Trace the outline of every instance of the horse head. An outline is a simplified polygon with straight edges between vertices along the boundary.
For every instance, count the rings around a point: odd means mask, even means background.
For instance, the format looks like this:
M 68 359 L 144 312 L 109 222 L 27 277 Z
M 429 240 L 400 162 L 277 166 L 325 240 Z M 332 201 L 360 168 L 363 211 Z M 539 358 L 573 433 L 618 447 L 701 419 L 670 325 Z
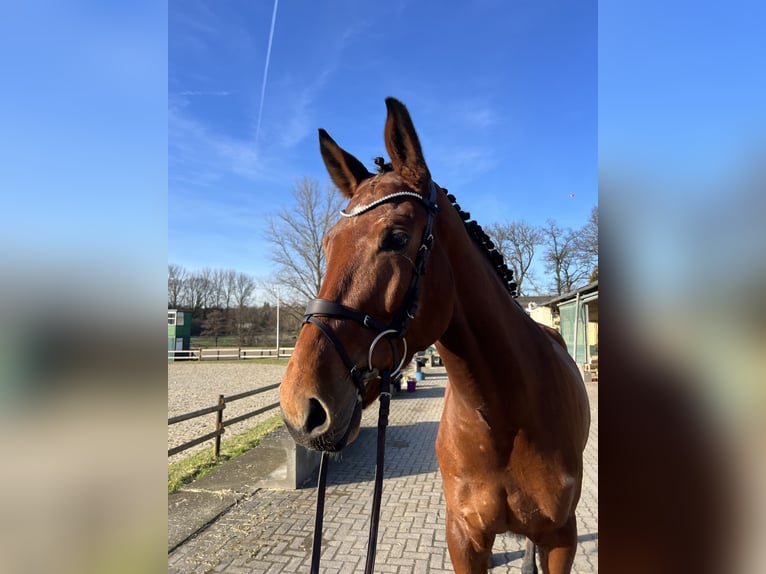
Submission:
M 444 211 L 449 205 L 443 192 L 432 181 L 410 115 L 402 103 L 388 97 L 384 140 L 391 161 L 376 174 L 370 173 L 359 160 L 341 148 L 324 130 L 319 130 L 320 152 L 332 180 L 349 202 L 336 224 L 322 240 L 328 266 L 317 298 L 309 303 L 301 330 L 280 388 L 281 411 L 287 427 L 298 444 L 317 450 L 338 452 L 358 436 L 362 410 L 376 400 L 380 392 L 380 375 L 385 371 L 396 373 L 413 355 L 435 341 L 446 328 L 451 314 L 452 271 L 437 230 L 444 224 Z

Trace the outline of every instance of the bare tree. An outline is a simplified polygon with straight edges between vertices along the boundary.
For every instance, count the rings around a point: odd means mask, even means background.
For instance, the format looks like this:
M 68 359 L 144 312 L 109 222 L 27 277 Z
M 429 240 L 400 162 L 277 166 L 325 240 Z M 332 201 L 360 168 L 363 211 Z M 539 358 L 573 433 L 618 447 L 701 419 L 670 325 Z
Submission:
M 518 292 L 521 296 L 527 294 L 526 290 L 523 286 L 525 279 L 531 279 L 529 270 L 535 254 L 536 247 L 542 243 L 542 234 L 539 228 L 531 225 L 522 220 L 503 224 L 492 224 L 486 228 L 488 234 L 494 243 L 496 248 L 503 256 L 506 262 L 513 270 Z
M 542 229 L 542 233 L 546 250 L 544 256 L 546 270 L 553 275 L 552 288 L 556 294 L 561 295 L 587 283 L 588 278 L 591 271 L 588 258 L 583 257 L 582 253 L 578 246 L 579 235 L 570 228 L 562 229 L 554 221 L 549 219 Z
M 198 278 L 198 283 L 197 288 L 199 293 L 199 297 L 201 308 L 206 309 L 210 307 L 213 296 L 213 281 L 214 273 L 212 269 L 208 267 L 201 269 L 197 274 Z
M 278 266 L 277 281 L 302 299 L 311 299 L 317 296 L 326 268 L 326 263 L 321 240 L 338 218 L 338 213 L 342 206 L 342 199 L 334 187 L 328 184 L 324 191 L 320 190 L 318 182 L 312 178 L 304 177 L 296 182 L 292 190 L 293 204 L 288 208 L 283 208 L 267 220 L 267 239 L 273 244 L 272 259 Z
M 218 309 L 213 309 L 202 322 L 201 329 L 201 335 L 205 337 L 215 337 L 215 345 L 218 346 L 218 338 L 228 332 L 229 326 L 229 322 L 225 312 Z
M 227 270 L 222 270 L 223 278 L 223 293 L 222 300 L 225 309 L 231 309 L 232 305 L 232 301 L 235 297 L 237 281 L 237 272 L 232 269 Z
M 208 304 L 210 308 L 217 309 L 224 309 L 225 295 L 225 271 L 222 269 L 216 269 L 211 271 L 209 281 L 209 299 Z
M 235 272 L 232 293 L 232 297 L 237 308 L 242 308 L 248 306 L 255 289 L 256 283 L 254 277 L 242 272 Z
M 250 329 L 249 311 L 248 306 L 256 286 L 255 279 L 251 276 L 241 272 L 234 274 L 231 295 L 236 305 L 235 316 L 236 333 L 239 337 L 240 344 L 246 344 Z
M 599 238 L 598 215 L 598 208 L 594 205 L 588 220 L 578 233 L 577 242 L 577 247 L 581 256 L 586 263 L 590 271 L 589 282 L 598 279 L 598 250 Z
M 189 274 L 186 280 L 187 287 L 186 290 L 186 296 L 184 301 L 187 307 L 193 311 L 197 311 L 207 308 L 210 291 L 210 286 L 211 270 L 206 268 Z
M 188 274 L 185 268 L 176 264 L 168 264 L 168 308 L 173 309 L 177 309 L 182 302 L 184 295 L 184 291 L 186 287 L 186 281 Z
M 588 220 L 579 233 L 578 243 L 578 247 L 583 254 L 592 258 L 594 265 L 597 265 L 598 259 L 599 228 L 598 219 L 598 207 L 594 205 Z

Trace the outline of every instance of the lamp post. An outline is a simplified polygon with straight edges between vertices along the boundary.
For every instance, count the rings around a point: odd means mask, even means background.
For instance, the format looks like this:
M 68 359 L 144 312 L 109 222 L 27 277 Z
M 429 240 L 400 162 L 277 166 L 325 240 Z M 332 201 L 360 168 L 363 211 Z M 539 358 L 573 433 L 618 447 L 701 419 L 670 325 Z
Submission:
M 277 304 L 276 327 L 276 355 L 279 359 L 280 349 L 280 338 L 279 340 L 280 332 L 280 303 L 279 292 L 278 288 L 274 288 L 275 293 L 277 298 Z

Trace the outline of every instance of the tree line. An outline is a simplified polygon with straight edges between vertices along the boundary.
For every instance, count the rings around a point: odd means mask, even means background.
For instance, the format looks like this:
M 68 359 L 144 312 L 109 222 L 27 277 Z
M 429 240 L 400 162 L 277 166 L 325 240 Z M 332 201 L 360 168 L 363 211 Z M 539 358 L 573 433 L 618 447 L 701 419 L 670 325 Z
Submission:
M 205 269 L 193 271 L 188 270 L 181 265 L 170 263 L 168 267 L 168 308 L 188 311 L 192 313 L 191 333 L 192 337 L 210 337 L 217 346 L 221 337 L 235 337 L 237 346 L 276 346 L 277 307 L 267 302 L 256 306 L 254 298 L 259 282 L 253 275 L 231 269 Z M 304 305 L 293 304 L 288 301 L 280 305 L 280 344 L 287 345 L 294 341 L 300 326 L 300 319 Z
M 520 295 L 544 294 L 561 295 L 583 286 L 598 278 L 598 208 L 593 206 L 587 222 L 579 229 L 563 228 L 550 218 L 543 226 L 533 226 L 522 220 L 503 223 L 497 223 L 487 226 L 486 231 L 504 257 L 508 265 L 513 269 Z M 529 271 L 536 255 L 541 256 L 546 275 L 540 278 Z
M 299 330 L 306 301 L 317 296 L 326 268 L 322 239 L 338 219 L 344 200 L 330 183 L 323 190 L 315 179 L 306 177 L 297 181 L 292 190 L 292 204 L 279 210 L 267 219 L 265 236 L 272 246 L 271 258 L 275 265 L 276 272 L 273 282 L 279 285 L 283 301 L 280 317 L 281 341 L 293 341 Z M 563 228 L 550 218 L 544 225 L 536 226 L 521 220 L 485 225 L 485 230 L 514 273 L 520 295 L 562 295 L 598 278 L 598 208 L 593 206 L 588 219 L 581 228 Z M 206 269 L 190 271 L 177 264 L 168 264 L 168 307 L 192 311 L 192 336 L 222 337 L 234 335 L 241 346 L 266 346 L 268 341 L 274 342 L 276 326 L 276 308 L 268 303 L 256 306 L 253 298 L 259 283 L 254 276 L 231 269 Z M 536 257 L 543 263 L 544 275 L 534 271 Z

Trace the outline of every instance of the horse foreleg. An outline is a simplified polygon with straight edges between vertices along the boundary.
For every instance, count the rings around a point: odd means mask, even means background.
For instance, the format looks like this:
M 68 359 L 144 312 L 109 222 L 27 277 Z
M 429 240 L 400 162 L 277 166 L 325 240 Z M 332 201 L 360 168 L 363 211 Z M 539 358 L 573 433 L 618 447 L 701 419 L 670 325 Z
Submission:
M 522 574 L 538 574 L 538 571 L 535 559 L 535 552 L 536 548 L 534 543 L 527 538 L 526 541 L 525 550 L 521 570 Z
M 448 508 L 446 516 L 446 533 L 448 548 L 453 567 L 456 574 L 487 574 L 495 535 L 483 532 L 470 527 L 461 515 L 451 512 Z
M 570 574 L 574 559 L 577 547 L 577 533 L 576 520 L 573 514 L 564 526 L 541 538 L 538 542 L 541 566 L 544 574 Z

